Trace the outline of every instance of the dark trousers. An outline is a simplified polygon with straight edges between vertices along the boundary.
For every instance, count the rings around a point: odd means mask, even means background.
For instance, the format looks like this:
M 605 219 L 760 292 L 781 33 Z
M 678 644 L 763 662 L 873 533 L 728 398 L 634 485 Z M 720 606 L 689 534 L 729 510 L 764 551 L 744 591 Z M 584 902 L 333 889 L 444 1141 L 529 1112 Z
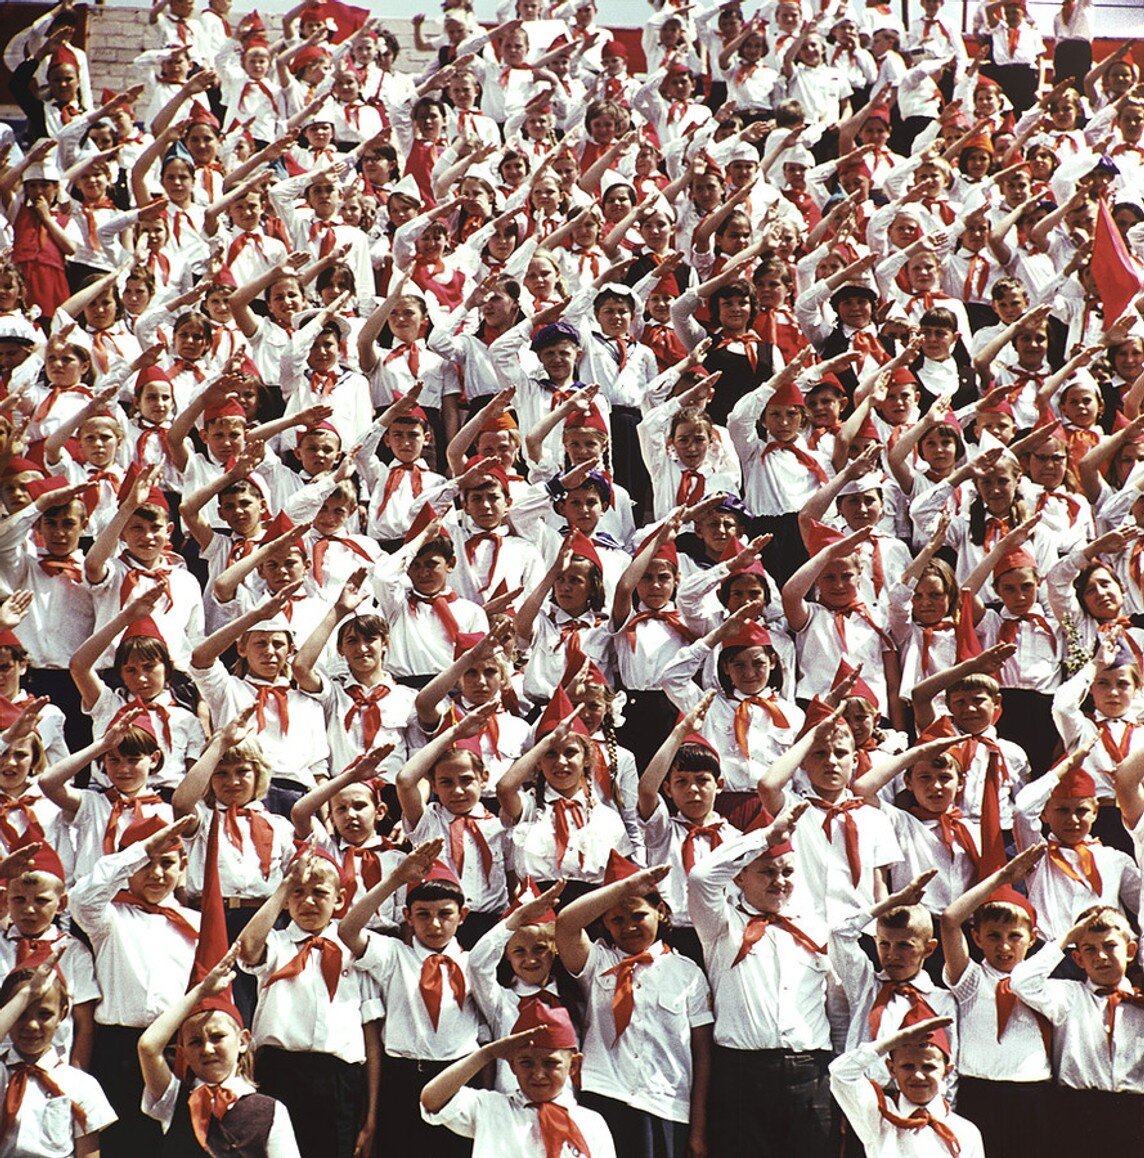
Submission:
M 1038 79 L 1038 70 L 1032 66 L 1021 64 L 1009 64 L 1005 65 L 987 64 L 980 68 L 980 74 L 996 81 L 1013 105 L 1018 117 L 1035 104 Z
M 689 1128 L 687 1124 L 660 1119 L 627 1104 L 602 1095 L 585 1091 L 578 1094 L 581 1104 L 598 1113 L 604 1118 L 613 1139 L 617 1156 L 621 1155 L 625 1158 L 686 1158 Z
M 711 1089 L 709 1153 L 716 1156 L 749 1155 L 753 1158 L 835 1158 L 838 1151 L 836 1112 L 830 1095 L 827 1069 L 831 1056 L 829 1051 L 796 1052 L 780 1050 L 746 1051 L 714 1046 Z
M 663 691 L 654 690 L 630 690 L 626 692 L 627 701 L 624 708 L 625 723 L 615 733 L 618 743 L 632 752 L 637 768 L 642 770 L 646 767 L 671 731 L 679 714 L 678 710 Z
M 95 1030 L 90 1072 L 99 1083 L 118 1118 L 116 1123 L 101 1133 L 99 1140 L 101 1153 L 109 1158 L 136 1158 L 140 1155 L 159 1153 L 163 1136 L 159 1123 L 143 1114 L 141 1104 L 144 1085 L 136 1047 L 144 1030 L 130 1027 L 98 1024 Z
M 1144 1136 L 1144 1094 L 1072 1089 L 1058 1085 L 1052 1092 L 1050 1125 L 1053 1140 L 1052 1153 L 1061 1154 L 1101 1155 L 1123 1152 L 1127 1144 Z
M 282 1102 L 288 1110 L 302 1158 L 352 1158 L 364 1104 L 364 1065 L 348 1063 L 330 1054 L 292 1052 L 265 1045 L 256 1052 L 255 1076 L 261 1092 Z
M 285 817 L 290 818 L 293 807 L 306 793 L 306 788 L 296 782 L 284 779 L 273 778 L 264 800 L 265 807 L 272 813 Z
M 1085 40 L 1058 40 L 1055 45 L 1053 58 L 1054 80 L 1059 83 L 1067 78 L 1071 78 L 1077 91 L 1083 92 L 1083 78 L 1092 67 L 1092 44 Z
M 64 713 L 64 734 L 70 752 L 76 752 L 92 743 L 92 719 L 83 712 L 81 696 L 67 669 L 53 668 L 29 668 L 25 680 L 27 691 L 34 696 L 45 696 Z
M 237 969 L 231 987 L 235 1004 L 242 1015 L 246 1026 L 252 1026 L 257 1002 L 259 980 L 252 975 Z M 225 919 L 228 941 L 231 945 L 235 942 L 258 910 L 254 908 L 225 909 Z
M 1052 695 L 1022 688 L 1002 688 L 1003 712 L 996 725 L 998 735 L 1020 746 L 1026 753 L 1029 759 L 1032 776 L 1036 778 L 1044 775 L 1052 764 L 1059 738 L 1052 716 Z
M 751 536 L 770 534 L 773 538 L 763 549 L 761 558 L 768 575 L 780 588 L 809 557 L 798 527 L 797 511 L 775 516 L 759 516 L 752 521 Z
M 628 491 L 637 506 L 634 513 L 636 525 L 640 525 L 650 490 L 650 477 L 640 449 L 637 431 L 641 416 L 640 411 L 636 407 L 613 406 L 610 415 L 611 456 L 614 476 L 617 482 Z
M 420 1094 L 426 1084 L 450 1065 L 452 1061 L 422 1061 L 396 1057 L 386 1054 L 383 1059 L 380 1087 L 379 1120 L 381 1130 L 395 1143 L 395 1148 L 417 1158 L 468 1158 L 472 1151 L 472 1142 L 441 1126 L 429 1126 L 420 1116 Z
M 1005 1155 L 1009 1158 L 1042 1158 L 1045 1154 L 1055 1151 L 1051 1134 L 1046 1127 L 1055 1092 L 1051 1081 L 1024 1083 L 986 1080 L 963 1075 L 958 1078 L 957 1113 L 976 1124 L 981 1132 L 986 1154 Z

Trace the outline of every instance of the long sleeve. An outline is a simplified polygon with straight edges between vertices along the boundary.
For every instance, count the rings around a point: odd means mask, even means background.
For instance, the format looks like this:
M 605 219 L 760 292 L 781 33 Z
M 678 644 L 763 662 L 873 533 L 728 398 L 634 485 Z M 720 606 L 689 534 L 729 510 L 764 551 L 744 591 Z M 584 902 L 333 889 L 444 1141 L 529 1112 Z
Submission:
M 69 907 L 73 916 L 81 928 L 90 935 L 97 935 L 109 927 L 108 910 L 113 897 L 125 886 L 129 878 L 147 863 L 148 859 L 144 844 L 138 843 L 120 852 L 103 856 L 98 860 L 90 874 L 78 880 L 69 893 Z
M 1047 943 L 1035 954 L 1016 965 L 1011 974 L 1012 991 L 1031 1008 L 1047 1017 L 1055 1024 L 1060 1024 L 1067 1019 L 1070 1007 L 1067 997 L 1067 986 L 1073 983 L 1050 980 L 1050 976 L 1066 955 L 1057 943 Z
M 734 838 L 713 851 L 692 870 L 687 881 L 688 910 L 698 934 L 705 943 L 714 942 L 727 928 L 725 909 L 727 904 L 726 889 L 741 870 L 760 856 L 766 848 L 766 831 L 760 829 Z

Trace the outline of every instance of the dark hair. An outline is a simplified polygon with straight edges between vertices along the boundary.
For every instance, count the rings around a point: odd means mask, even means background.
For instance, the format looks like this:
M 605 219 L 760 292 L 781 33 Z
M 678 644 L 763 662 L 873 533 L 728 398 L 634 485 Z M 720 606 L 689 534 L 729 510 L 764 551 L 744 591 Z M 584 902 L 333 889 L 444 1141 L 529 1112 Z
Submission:
M 154 755 L 158 755 L 158 761 L 153 771 L 158 771 L 163 765 L 164 754 L 153 734 L 136 725 L 131 725 L 126 730 L 123 737 L 115 747 L 121 755 L 131 758 Z
M 130 660 L 137 658 L 146 661 L 157 661 L 163 664 L 166 670 L 164 683 L 169 679 L 173 666 L 166 643 L 163 640 L 145 636 L 132 636 L 121 640 L 116 649 L 112 667 L 117 671 Z
M 0 985 L 0 1006 L 7 1004 L 19 988 L 34 978 L 35 970 L 28 968 L 16 968 L 11 971 Z M 59 970 L 54 970 L 48 983 L 49 990 L 55 990 L 59 994 L 61 1019 L 67 1014 L 70 1007 L 70 1001 L 65 983 Z
M 347 289 L 356 294 L 356 281 L 352 269 L 344 263 L 337 263 L 322 270 L 316 280 L 315 287 L 318 292 L 332 286 L 340 290 Z
M 408 890 L 406 897 L 406 906 L 410 907 L 415 903 L 421 901 L 451 901 L 457 904 L 459 908 L 463 908 L 465 904 L 465 896 L 462 887 L 449 881 L 439 880 L 424 881 Z
M 681 745 L 672 762 L 668 775 L 674 772 L 696 773 L 709 772 L 717 777 L 721 775 L 721 766 L 717 754 L 710 748 L 703 744 L 691 742 Z
M 738 279 L 720 287 L 709 297 L 709 306 L 712 317 L 717 321 L 719 314 L 719 306 L 722 302 L 734 299 L 746 299 L 752 314 L 756 311 L 757 305 L 753 285 L 745 279 Z
M 431 556 L 439 556 L 448 562 L 454 562 L 456 557 L 453 542 L 448 536 L 441 535 L 423 544 L 414 556 L 414 560 L 419 560 Z
M 339 649 L 351 633 L 368 642 L 377 639 L 388 642 L 390 632 L 388 623 L 381 616 L 374 614 L 364 614 L 350 618 L 339 628 L 336 639 L 336 645 Z
M 919 321 L 920 326 L 938 327 L 955 332 L 960 328 L 956 317 L 952 311 L 944 307 L 935 307 L 925 311 Z
M 741 647 L 725 647 L 720 652 L 717 662 L 717 678 L 720 686 L 726 695 L 734 693 L 734 686 L 727 671 L 727 664 L 746 648 Z M 781 663 L 773 647 L 766 646 L 764 650 L 771 665 L 767 685 L 776 688 L 781 687 L 782 675 Z

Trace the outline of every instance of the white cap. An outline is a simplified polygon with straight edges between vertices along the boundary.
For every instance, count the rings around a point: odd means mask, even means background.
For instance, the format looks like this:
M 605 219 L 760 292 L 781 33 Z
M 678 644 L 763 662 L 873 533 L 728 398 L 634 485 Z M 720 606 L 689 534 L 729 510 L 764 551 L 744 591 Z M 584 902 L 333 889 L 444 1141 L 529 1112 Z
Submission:
M 726 149 L 719 150 L 720 159 L 724 167 L 736 161 L 742 161 L 758 163 L 760 159 L 757 149 L 747 141 L 740 139 L 733 143 Z
M 59 182 L 62 178 L 62 174 L 54 158 L 50 157 L 40 161 L 32 163 L 25 169 L 22 177 L 22 181 L 31 181 L 35 180 Z
M 36 344 L 42 340 L 42 335 L 25 316 L 17 314 L 8 315 L 0 315 L 0 340 L 16 340 L 30 342 Z
M 803 145 L 797 144 L 790 148 L 781 151 L 778 155 L 779 163 L 783 165 L 790 164 L 795 164 L 813 168 L 817 163 L 811 151 Z
M 320 314 L 321 310 L 317 308 L 311 308 L 298 312 L 292 316 L 291 323 L 295 330 L 302 328 Z M 351 327 L 349 322 L 345 317 L 335 316 L 330 318 L 326 324 L 332 325 L 338 329 L 342 341 L 348 341 L 351 334 Z

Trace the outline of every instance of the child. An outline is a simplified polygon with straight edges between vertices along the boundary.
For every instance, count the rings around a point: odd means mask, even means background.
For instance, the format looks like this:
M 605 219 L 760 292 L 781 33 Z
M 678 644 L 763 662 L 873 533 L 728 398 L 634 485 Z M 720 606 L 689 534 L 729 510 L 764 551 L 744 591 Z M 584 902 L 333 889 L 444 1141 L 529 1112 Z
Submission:
M 17 709 L 9 703 L 0 714 L 0 722 L 5 726 L 2 735 L 6 748 L 0 756 L 0 846 L 8 853 L 23 844 L 41 840 L 70 859 L 72 855 L 71 838 L 66 818 L 57 806 L 45 798 L 37 781 L 48 762 L 39 728 L 43 725 L 37 712 L 50 707 L 45 700 L 30 700 Z M 60 758 L 66 758 L 66 749 Z
M 237 946 L 228 951 L 204 978 L 154 1020 L 139 1040 L 138 1053 L 144 1080 L 144 1111 L 163 1126 L 162 1152 L 222 1152 L 234 1148 L 258 1158 L 295 1158 L 299 1153 L 288 1111 L 282 1103 L 257 1092 L 251 1080 L 251 1036 L 227 992 L 233 978 Z M 180 1080 L 172 1071 L 164 1053 L 171 1038 L 191 1077 Z
M 509 900 L 505 881 L 507 833 L 500 820 L 480 802 L 487 774 L 473 745 L 497 707 L 491 702 L 434 736 L 430 742 L 416 751 L 397 774 L 396 783 L 403 828 L 415 846 L 439 837 L 449 843 L 445 863 L 461 884 L 470 911 L 457 938 L 467 951 L 495 923 Z M 431 793 L 437 800 L 425 801 Z
M 639 817 L 643 827 L 649 862 L 672 866 L 660 889 L 672 918 L 672 946 L 702 965 L 701 950 L 687 911 L 686 882 L 692 869 L 726 841 L 740 835 L 738 830 L 715 811 L 716 798 L 723 786 L 719 754 L 699 732 L 715 694 L 710 692 L 681 719 L 641 776 L 639 787 Z M 674 813 L 670 815 L 663 794 L 673 805 Z
M 78 649 L 71 662 L 71 673 L 83 698 L 83 709 L 92 717 L 94 733 L 101 734 L 130 708 L 143 710 L 163 753 L 162 766 L 152 782 L 152 787 L 171 789 L 178 785 L 186 769 L 199 756 L 205 742 L 203 725 L 194 713 L 176 701 L 169 687 L 173 669 L 169 651 L 151 615 L 165 595 L 157 585 L 129 602 Z M 116 637 L 121 637 L 111 669 L 123 688 L 112 690 L 96 672 L 96 664 Z
M 11 1043 L 0 1055 L 0 1069 L 4 1087 L 4 1127 L 6 1146 L 12 1154 L 27 1155 L 68 1154 L 82 1155 L 99 1154 L 100 1134 L 116 1121 L 116 1115 L 96 1078 L 63 1061 L 54 1048 L 54 1036 L 70 1005 L 65 981 L 56 969 L 56 957 L 50 957 L 33 970 L 21 967 L 9 974 L 0 990 L 0 1041 Z
M 1067 1151 L 1079 1146 L 1103 1147 L 1139 1128 L 1144 1110 L 1144 1085 L 1139 1076 L 1139 1050 L 1134 1046 L 1144 1028 L 1144 1010 L 1138 1000 L 1139 994 L 1125 975 L 1137 952 L 1137 941 L 1123 913 L 1103 905 L 1085 910 L 1065 934 L 1013 968 L 1012 989 L 1019 999 L 1052 1022 L 1059 1097 L 1067 1100 L 1053 1116 L 1054 1146 Z M 1071 946 L 1072 959 L 1086 974 L 1086 981 L 1049 979 Z
M 1 871 L 6 883 L 6 911 L 10 923 L 0 946 L 0 966 L 6 974 L 16 969 L 35 969 L 50 957 L 66 984 L 72 1007 L 61 1018 L 54 1042 L 75 1067 L 89 1069 L 94 1031 L 94 1011 L 101 994 L 95 980 L 91 950 L 74 937 L 69 937 L 56 922 L 67 906 L 64 866 L 54 849 L 45 844 L 27 842 L 5 860 Z
M 91 872 L 102 855 L 114 852 L 132 825 L 154 817 L 168 824 L 171 818 L 169 806 L 151 789 L 150 778 L 162 768 L 163 754 L 152 731 L 149 718 L 132 710 L 108 727 L 100 739 L 45 770 L 37 781 L 43 792 L 69 819 L 75 852 L 73 874 L 76 880 Z M 103 770 L 110 787 L 106 793 L 79 790 L 69 783 L 89 764 L 101 755 L 103 759 Z
M 191 818 L 170 824 L 155 816 L 132 824 L 112 852 L 99 859 L 89 876 L 78 880 L 69 897 L 75 922 L 91 940 L 102 999 L 96 1010 L 96 1031 L 91 1068 L 120 1119 L 107 1139 L 109 1151 L 127 1154 L 157 1153 L 160 1140 L 159 1128 L 139 1110 L 143 1086 L 135 1049 L 145 1027 L 181 998 L 193 963 L 200 915 L 180 905 L 173 896 L 187 863 L 180 836 Z
M 329 748 L 321 706 L 310 696 L 290 686 L 289 677 L 294 641 L 293 628 L 282 612 L 301 584 L 290 583 L 275 595 L 212 634 L 192 654 L 190 672 L 215 721 L 228 721 L 253 702 L 256 709 L 257 735 L 265 757 L 273 771 L 271 787 L 267 794 L 268 808 L 286 816 L 294 803 L 328 773 Z M 234 674 L 228 674 L 218 658 L 234 643 L 239 657 Z
M 172 527 L 167 500 L 155 486 L 159 470 L 153 466 L 143 470 L 133 484 L 125 488 L 116 514 L 95 540 L 84 561 L 85 577 L 92 590 L 97 626 L 102 626 L 122 608 L 138 587 L 140 595 L 157 585 L 165 592 L 166 600 L 150 612 L 170 649 L 174 668 L 186 672 L 192 649 L 203 636 L 203 605 L 199 583 L 184 566 L 171 566 L 169 552 Z M 122 551 L 117 557 L 113 556 L 122 543 Z
M 537 743 L 511 766 L 495 787 L 503 822 L 511 829 L 514 868 L 519 877 L 529 876 L 539 883 L 565 878 L 578 882 L 581 890 L 602 880 L 609 854 L 613 849 L 626 855 L 632 848 L 620 814 L 594 802 L 593 765 L 599 757 L 597 749 L 560 686 L 536 727 Z M 525 795 L 524 786 L 530 782 L 535 786 Z
M 446 1126 L 461 1136 L 474 1139 L 473 1155 L 497 1154 L 509 1158 L 527 1158 L 540 1153 L 559 1155 L 568 1147 L 585 1158 L 615 1158 L 616 1152 L 607 1125 L 598 1114 L 577 1105 L 569 1085 L 580 1061 L 575 1032 L 566 1011 L 534 1002 L 522 1011 L 509 1036 L 489 1043 L 443 1070 L 422 1088 L 420 1098 L 422 1117 L 433 1126 Z M 492 1061 L 507 1061 L 519 1085 L 519 1094 L 472 1090 L 469 1084 Z
M 482 1017 L 495 1035 L 504 1036 L 527 1008 L 532 1005 L 575 1007 L 576 1000 L 565 1001 L 563 993 L 573 997 L 572 984 L 556 953 L 554 904 L 563 890 L 563 882 L 559 882 L 541 894 L 527 882 L 517 899 L 507 909 L 502 919 L 478 940 L 469 953 L 469 967 L 474 999 Z M 511 1093 L 515 1086 L 509 1066 L 498 1064 L 495 1087 L 503 1093 Z M 507 974 L 510 980 L 507 986 L 501 984 L 501 976 Z
M 842 1055 L 830 1065 L 830 1088 L 870 1158 L 895 1158 L 907 1154 L 954 1154 L 964 1158 L 984 1158 L 985 1153 L 980 1132 L 973 1123 L 952 1112 L 942 1095 L 943 1081 L 953 1073 L 952 1048 L 944 1029 L 953 1019 L 936 1016 L 912 1023 L 880 1041 L 867 1043 Z M 896 1095 L 887 1093 L 882 1086 L 866 1077 L 882 1057 L 897 1089 Z
M 1016 797 L 1016 809 L 1031 821 L 1035 830 L 1038 820 L 1049 827 L 1047 855 L 1029 874 L 1028 895 L 1038 914 L 1038 932 L 1047 943 L 1055 940 L 1072 927 L 1079 913 L 1095 905 L 1117 907 L 1136 914 L 1140 909 L 1140 871 L 1132 857 L 1120 849 L 1107 847 L 1090 835 L 1100 808 L 1094 779 L 1081 767 L 1089 753 L 1082 747 L 1061 760 L 1044 776 L 1026 785 Z
M 621 1154 L 649 1158 L 662 1151 L 705 1148 L 712 1016 L 710 991 L 700 968 L 658 939 L 669 914 L 655 886 L 671 871 L 668 865 L 640 871 L 637 866 L 612 852 L 602 888 L 563 907 L 556 921 L 557 951 L 564 965 L 588 993 L 581 1086 L 585 1103 L 603 1115 Z M 584 928 L 601 918 L 608 942 L 591 943 Z M 648 1055 L 656 1057 L 649 1074 Z
M 877 695 L 877 706 L 897 730 L 904 730 L 905 719 L 898 693 L 900 685 L 900 660 L 878 609 L 869 609 L 860 600 L 858 584 L 860 565 L 857 549 L 871 537 L 872 529 L 868 527 L 848 537 L 819 523 L 812 541 L 815 552 L 782 587 L 782 603 L 791 630 L 795 632 L 801 675 L 798 686 L 799 695 L 807 699 L 827 694 L 832 674 L 819 657 L 834 655 L 840 646 L 852 667 L 862 663 L 865 680 Z M 812 587 L 816 587 L 817 603 L 807 603 L 806 597 Z
M 388 808 L 381 798 L 379 768 L 392 753 L 392 745 L 385 744 L 371 749 L 349 763 L 343 772 L 321 783 L 298 801 L 292 810 L 295 840 L 313 840 L 317 847 L 341 864 L 346 900 L 339 914 L 343 914 L 358 897 L 381 880 L 401 856 L 392 842 L 379 833 L 379 825 L 386 819 Z M 393 904 L 369 923 L 369 927 L 390 932 L 398 930 L 400 923 L 400 906 Z M 319 811 L 328 805 L 329 829 L 319 820 Z
M 850 789 L 856 763 L 854 738 L 847 725 L 833 711 L 820 724 L 807 730 L 808 745 L 796 744 L 763 770 L 758 783 L 759 798 L 772 816 L 801 799 L 785 786 L 801 767 L 809 784 L 805 798 L 812 807 L 812 816 L 803 824 L 796 849 L 800 869 L 812 891 L 814 909 L 822 919 L 833 925 L 845 917 L 860 898 L 864 907 L 871 907 L 885 899 L 890 868 L 903 858 L 890 822 L 877 810 L 855 796 Z M 796 752 L 805 752 L 795 761 Z
M 423 1126 L 417 1115 L 417 1096 L 426 1076 L 440 1074 L 453 1060 L 476 1049 L 479 1023 L 467 976 L 466 956 L 456 940 L 456 932 L 467 913 L 465 897 L 454 875 L 436 860 L 445 844 L 440 838 L 420 846 L 354 904 L 340 925 L 339 936 L 357 962 L 356 969 L 379 983 L 384 1011 L 384 1068 L 386 1077 L 381 1089 L 381 1119 L 388 1130 L 428 1158 L 468 1153 L 439 1129 Z M 402 885 L 407 886 L 404 916 L 412 931 L 411 943 L 361 931 L 377 906 Z
M 783 813 L 773 824 L 755 829 L 721 845 L 693 870 L 688 880 L 689 909 L 701 942 L 713 990 L 715 1022 L 710 1111 L 712 1154 L 750 1153 L 778 1157 L 793 1151 L 816 1158 L 837 1155 L 837 1139 L 825 1074 L 833 1044 L 839 1044 L 846 1022 L 844 997 L 826 956 L 824 928 L 815 918 L 802 916 L 791 904 L 796 862 L 788 835 L 805 806 Z M 780 997 L 779 984 L 790 986 Z M 801 741 L 792 751 L 810 746 Z
M 944 978 L 957 1002 L 960 1043 L 958 1093 L 958 1109 L 981 1129 L 988 1153 L 1045 1153 L 1052 1145 L 1048 1123 L 1051 1088 L 1052 1030 L 1048 1022 L 1013 995 L 1010 978 L 1015 967 L 1025 960 L 1035 941 L 1036 914 L 1030 902 L 1011 886 L 1024 879 L 1043 854 L 1043 848 L 1035 845 L 955 899 L 941 915 L 940 930 L 945 959 Z M 966 925 L 983 959 L 979 962 L 971 958 L 963 929 Z
M 344 884 L 339 867 L 325 855 L 304 847 L 291 861 L 278 886 L 255 913 L 238 939 L 238 966 L 259 980 L 259 999 L 252 1028 L 257 1086 L 283 1103 L 290 1112 L 300 1153 L 307 1158 L 326 1155 L 348 1158 L 353 1154 L 365 1103 L 366 1032 L 363 1028 L 363 1002 L 366 998 L 359 973 L 350 968 L 346 950 L 338 940 L 334 913 L 344 904 Z M 273 928 L 284 908 L 291 922 L 282 930 Z

